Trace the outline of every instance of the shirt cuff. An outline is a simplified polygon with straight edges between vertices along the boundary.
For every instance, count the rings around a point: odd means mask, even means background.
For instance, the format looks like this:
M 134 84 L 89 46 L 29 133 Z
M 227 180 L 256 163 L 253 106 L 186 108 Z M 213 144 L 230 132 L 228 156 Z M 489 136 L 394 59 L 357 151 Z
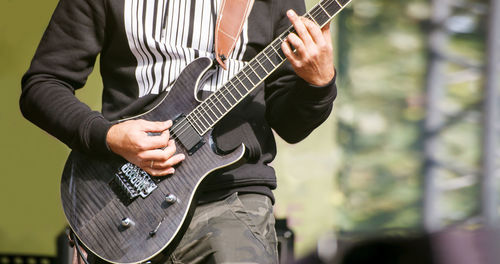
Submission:
M 334 100 L 337 94 L 337 91 L 335 83 L 337 74 L 336 75 L 336 71 L 334 76 L 330 82 L 322 86 L 313 85 L 307 82 L 300 78 L 299 79 L 295 88 L 292 93 L 294 98 L 303 101 L 308 102 L 312 101 L 317 102 Z
M 82 133 L 88 135 L 84 140 L 85 144 L 84 148 L 86 148 L 91 153 L 101 155 L 106 155 L 112 153 L 110 149 L 107 144 L 106 140 L 107 134 L 110 128 L 113 124 L 107 120 L 99 113 L 95 112 L 96 113 L 88 122 L 87 129 L 86 133 Z

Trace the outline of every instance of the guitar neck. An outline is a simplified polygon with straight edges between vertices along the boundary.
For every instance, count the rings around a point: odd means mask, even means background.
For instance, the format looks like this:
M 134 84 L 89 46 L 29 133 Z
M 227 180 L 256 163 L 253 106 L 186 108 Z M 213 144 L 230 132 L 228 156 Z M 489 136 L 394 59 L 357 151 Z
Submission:
M 231 110 L 257 87 L 282 64 L 285 62 L 286 58 L 281 49 L 281 44 L 291 32 L 295 32 L 294 28 L 291 26 L 256 56 L 239 72 L 224 85 L 196 107 L 193 111 L 186 116 L 187 119 L 200 135 L 204 135 L 209 130 Z M 313 21 L 321 27 L 325 25 L 348 4 L 352 0 L 322 0 L 307 13 L 303 16 Z

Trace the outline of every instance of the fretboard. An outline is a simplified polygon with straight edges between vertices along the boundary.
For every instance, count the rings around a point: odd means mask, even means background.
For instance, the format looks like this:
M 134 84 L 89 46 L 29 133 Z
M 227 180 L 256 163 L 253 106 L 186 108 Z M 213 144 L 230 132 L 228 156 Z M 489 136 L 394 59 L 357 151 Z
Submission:
M 256 56 L 239 72 L 220 88 L 197 106 L 193 111 L 186 116 L 187 119 L 200 135 L 204 134 L 209 130 L 231 110 L 257 87 L 285 61 L 286 59 L 281 49 L 281 44 L 291 32 L 295 32 L 292 26 L 291 26 Z M 321 27 L 325 25 L 352 0 L 322 0 L 315 6 L 304 16 L 313 21 Z

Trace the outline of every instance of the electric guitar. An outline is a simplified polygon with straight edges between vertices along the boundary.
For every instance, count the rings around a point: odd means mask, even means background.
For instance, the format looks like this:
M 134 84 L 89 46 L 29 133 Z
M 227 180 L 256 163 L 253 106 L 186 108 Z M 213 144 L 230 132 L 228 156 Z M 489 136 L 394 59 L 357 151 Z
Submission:
M 163 177 L 152 177 L 136 166 L 117 156 L 100 159 L 75 151 L 71 152 L 65 166 L 61 182 L 61 195 L 64 212 L 71 228 L 81 243 L 89 250 L 103 260 L 114 263 L 137 263 L 160 260 L 166 257 L 179 241 L 188 225 L 196 204 L 197 189 L 203 179 L 211 173 L 242 161 L 246 150 L 243 144 L 231 153 L 218 154 L 211 139 L 211 131 L 214 125 L 255 89 L 276 69 L 286 60 L 280 48 L 281 44 L 294 29 L 290 27 L 264 49 L 230 80 L 201 103 L 195 98 L 193 89 L 197 89 L 214 66 L 211 58 L 199 58 L 186 66 L 170 90 L 159 95 L 155 105 L 148 111 L 130 119 L 143 119 L 151 121 L 173 120 L 174 123 L 170 130 L 171 137 L 175 139 L 178 153 L 184 153 L 187 157 L 176 169 L 174 175 Z M 304 16 L 322 26 L 327 23 L 351 1 L 349 0 L 322 0 Z

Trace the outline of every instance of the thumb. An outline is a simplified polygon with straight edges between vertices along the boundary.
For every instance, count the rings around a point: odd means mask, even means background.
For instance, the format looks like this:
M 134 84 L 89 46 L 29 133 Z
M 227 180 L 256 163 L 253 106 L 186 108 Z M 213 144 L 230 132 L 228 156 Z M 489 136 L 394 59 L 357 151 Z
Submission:
M 172 122 L 171 120 L 167 120 L 169 121 L 159 122 L 145 121 L 143 124 L 142 129 L 147 132 L 162 132 L 168 129 L 172 126 Z

